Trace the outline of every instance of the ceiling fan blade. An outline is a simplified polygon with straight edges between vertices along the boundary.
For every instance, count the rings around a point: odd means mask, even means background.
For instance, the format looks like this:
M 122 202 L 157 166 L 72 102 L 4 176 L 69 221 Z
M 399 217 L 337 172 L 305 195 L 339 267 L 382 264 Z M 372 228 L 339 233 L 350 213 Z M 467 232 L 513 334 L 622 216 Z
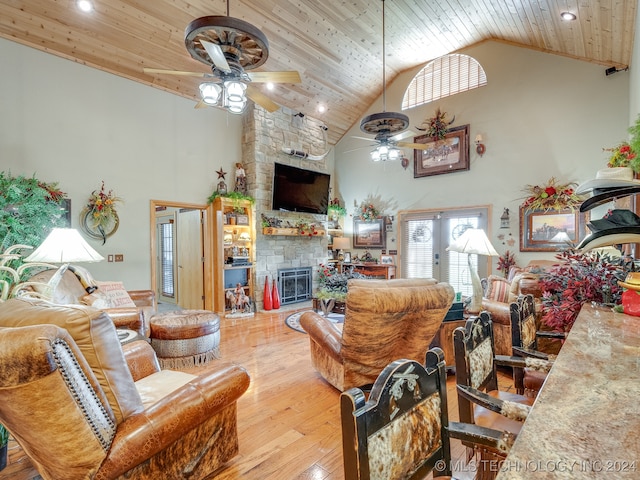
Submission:
M 301 79 L 299 73 L 296 71 L 282 71 L 278 72 L 249 72 L 248 74 L 251 80 L 252 81 L 258 83 L 272 82 L 273 83 L 301 83 Z
M 208 77 L 212 75 L 209 73 L 203 73 L 183 71 L 179 71 L 159 69 L 149 68 L 143 68 L 144 73 L 155 74 L 163 74 L 176 75 L 187 76 L 204 77 Z
M 356 136 L 351 136 L 351 138 L 362 140 L 369 141 L 374 141 L 374 139 L 373 138 L 369 138 Z
M 222 50 L 219 45 L 201 39 L 200 41 L 203 46 L 207 52 L 212 62 L 216 67 L 225 72 L 230 73 L 231 69 L 226 59 Z
M 426 146 L 425 144 L 418 143 L 398 142 L 397 141 L 396 145 L 403 148 L 409 148 L 417 150 L 424 150 Z
M 395 141 L 396 142 L 406 138 L 418 136 L 413 132 L 407 129 L 407 131 L 401 132 L 389 138 L 391 141 Z
M 370 148 L 375 146 L 377 144 L 373 144 L 371 145 L 359 147 L 342 152 L 344 153 L 344 154 L 360 150 L 367 148 Z
M 247 97 L 263 108 L 269 112 L 274 112 L 278 110 L 280 106 L 271 100 L 259 90 L 251 85 L 247 85 L 247 89 L 246 91 Z

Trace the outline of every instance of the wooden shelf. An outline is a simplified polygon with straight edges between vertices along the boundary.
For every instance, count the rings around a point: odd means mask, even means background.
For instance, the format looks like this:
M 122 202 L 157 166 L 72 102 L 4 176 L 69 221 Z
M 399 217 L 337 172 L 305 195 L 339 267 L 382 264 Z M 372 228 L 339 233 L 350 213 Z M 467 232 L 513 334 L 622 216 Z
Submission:
M 285 228 L 267 227 L 263 227 L 263 234 L 271 236 L 296 236 L 307 237 L 310 235 L 307 233 L 300 233 L 297 228 Z M 326 234 L 325 230 L 319 228 L 312 237 L 320 237 Z

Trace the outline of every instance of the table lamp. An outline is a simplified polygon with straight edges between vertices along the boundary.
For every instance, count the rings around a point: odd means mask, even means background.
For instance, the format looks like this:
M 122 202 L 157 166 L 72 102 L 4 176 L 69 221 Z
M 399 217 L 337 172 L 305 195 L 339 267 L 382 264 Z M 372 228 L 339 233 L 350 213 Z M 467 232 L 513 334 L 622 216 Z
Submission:
M 69 228 L 54 228 L 48 236 L 36 250 L 23 260 L 26 262 L 20 268 L 28 267 L 32 264 L 62 264 L 46 285 L 46 291 L 42 296 L 49 299 L 53 298 L 53 293 L 70 263 L 93 262 L 98 262 L 104 260 L 104 257 L 94 250 L 84 239 L 77 230 Z M 25 286 L 34 282 L 25 282 L 20 285 Z
M 483 230 L 475 228 L 468 228 L 460 237 L 446 248 L 450 251 L 467 254 L 468 263 L 472 284 L 473 291 L 470 303 L 467 307 L 467 313 L 476 314 L 480 312 L 482 307 L 482 298 L 483 294 L 480 279 L 476 268 L 473 267 L 471 260 L 471 254 L 493 256 L 499 255 L 494 248 Z
M 333 240 L 333 249 L 338 251 L 338 260 L 343 261 L 344 259 L 344 250 L 349 249 L 350 247 L 350 239 L 347 237 L 335 237 Z

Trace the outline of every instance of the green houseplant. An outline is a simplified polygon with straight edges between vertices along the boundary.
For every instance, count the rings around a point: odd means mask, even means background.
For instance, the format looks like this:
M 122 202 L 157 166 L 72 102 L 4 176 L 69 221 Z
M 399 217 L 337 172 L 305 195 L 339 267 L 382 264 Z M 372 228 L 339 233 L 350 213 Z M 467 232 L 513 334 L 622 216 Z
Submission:
M 0 470 L 2 470 L 6 467 L 7 463 L 8 444 L 9 438 L 9 434 L 6 428 L 0 423 Z
M 63 214 L 63 201 L 66 194 L 59 189 L 56 183 L 49 183 L 43 182 L 34 177 L 12 176 L 10 172 L 0 172 L 0 251 L 4 251 L 10 246 L 18 244 L 24 244 L 36 247 L 44 240 L 52 228 L 65 226 L 66 221 Z

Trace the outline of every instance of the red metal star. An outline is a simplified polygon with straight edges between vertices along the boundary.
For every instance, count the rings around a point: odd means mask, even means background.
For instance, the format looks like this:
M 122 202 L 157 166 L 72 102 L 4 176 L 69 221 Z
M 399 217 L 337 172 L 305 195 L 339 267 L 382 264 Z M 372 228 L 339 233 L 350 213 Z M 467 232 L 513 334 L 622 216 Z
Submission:
M 218 174 L 218 178 L 222 178 L 224 180 L 227 172 L 224 172 L 223 168 L 221 166 L 221 169 L 215 172 Z

